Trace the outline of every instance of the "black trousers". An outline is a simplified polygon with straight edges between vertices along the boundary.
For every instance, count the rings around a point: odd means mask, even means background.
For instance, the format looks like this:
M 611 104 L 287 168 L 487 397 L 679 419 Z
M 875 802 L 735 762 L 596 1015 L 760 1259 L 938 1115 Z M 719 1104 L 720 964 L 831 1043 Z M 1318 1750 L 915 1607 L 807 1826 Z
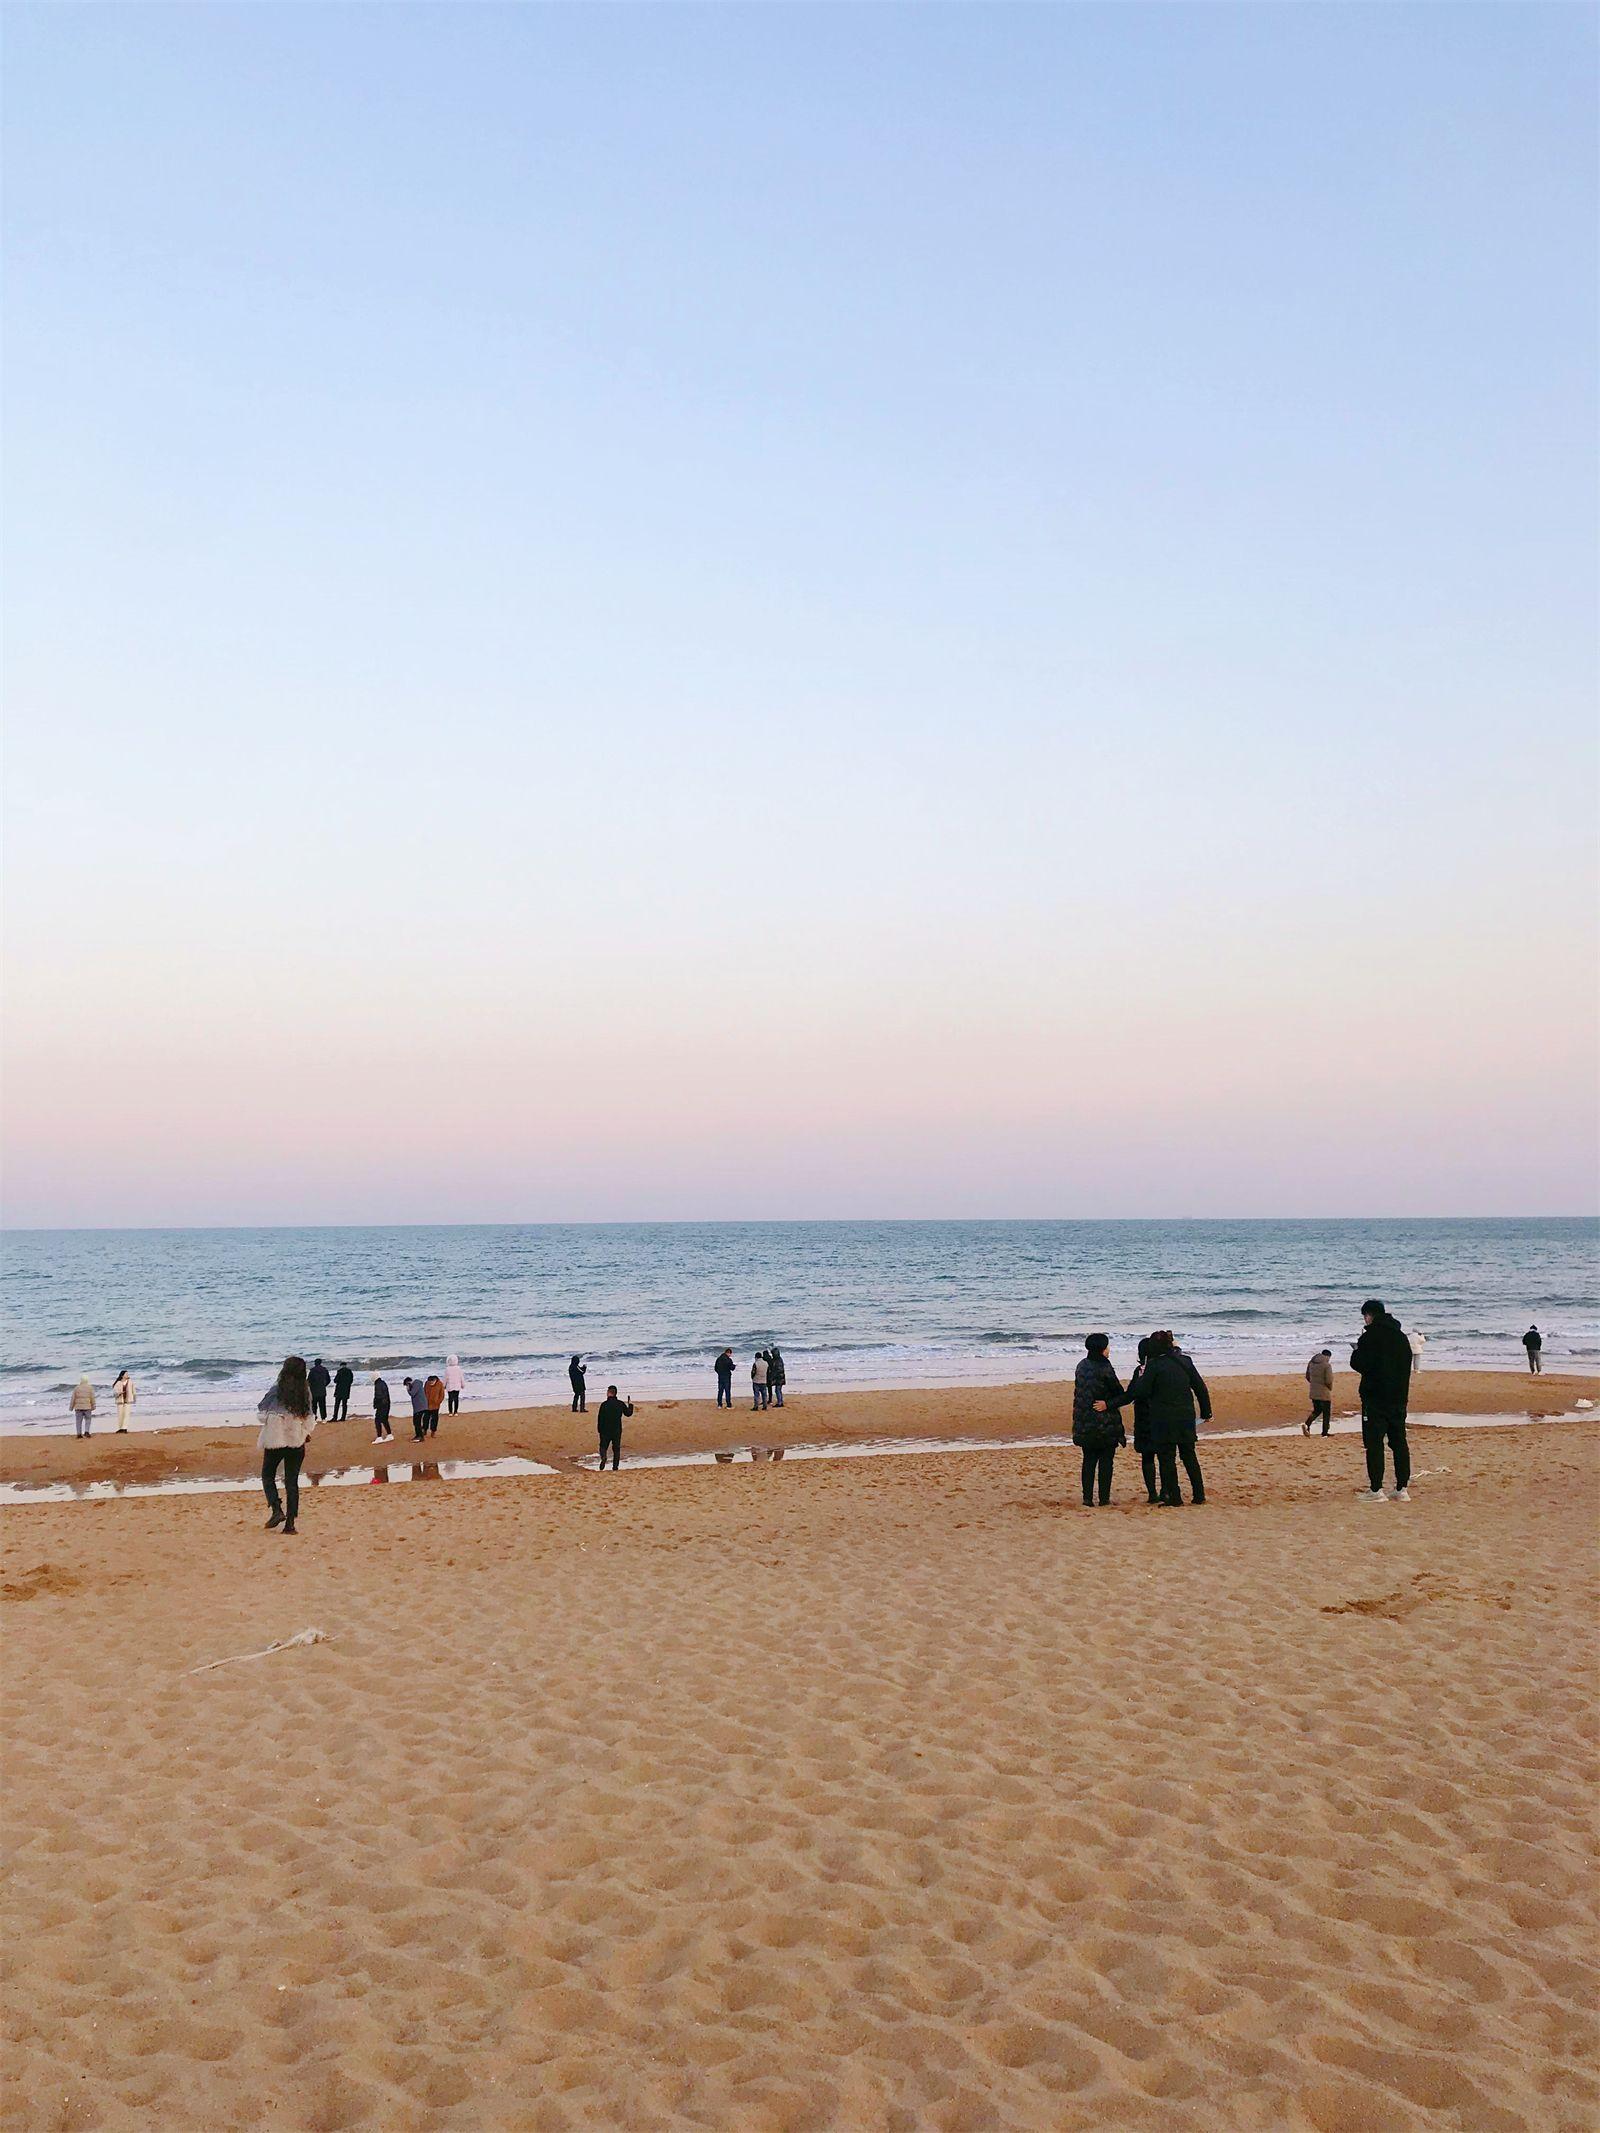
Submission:
M 1114 1465 L 1117 1446 L 1110 1444 L 1102 1446 L 1082 1446 L 1082 1487 L 1085 1506 L 1094 1503 L 1097 1486 L 1099 1504 L 1104 1505 L 1110 1501 Z
M 419 1441 L 426 1435 L 427 1415 L 425 1410 L 414 1410 L 412 1416 L 414 1437 Z
M 1407 1487 L 1410 1478 L 1411 1464 L 1404 1411 L 1370 1407 L 1363 1412 L 1362 1431 L 1370 1488 L 1375 1492 L 1382 1489 L 1384 1477 L 1386 1443 L 1392 1454 L 1396 1489 Z
M 718 1378 L 716 1404 L 719 1409 L 725 1407 L 731 1409 L 733 1405 L 731 1379 Z
M 320 1391 L 315 1389 L 311 1391 L 311 1410 L 314 1418 L 323 1420 L 327 1419 L 326 1388 Z
M 450 1390 L 447 1395 L 448 1412 L 452 1415 L 459 1414 L 460 1392 L 457 1390 Z
M 621 1427 L 620 1423 L 609 1428 L 600 1428 L 599 1435 L 600 1469 L 604 1470 L 609 1452 L 613 1471 L 620 1468 Z
M 1183 1502 L 1177 1475 L 1177 1464 L 1180 1458 L 1190 1483 L 1192 1500 L 1197 1503 L 1205 1502 L 1204 1484 L 1193 1437 L 1187 1433 L 1174 1443 L 1162 1443 L 1157 1452 L 1160 1475 L 1160 1497 L 1171 1504 Z
M 332 1419 L 336 1422 L 348 1419 L 349 1405 L 349 1394 L 336 1394 L 334 1404 Z
M 439 1415 L 439 1409 L 430 1407 L 426 1414 L 427 1434 L 436 1434 Z
M 287 1522 L 292 1524 L 296 1520 L 299 1501 L 299 1478 L 304 1456 L 304 1446 L 273 1447 L 264 1451 L 262 1463 L 262 1486 L 272 1512 L 283 1512 L 285 1505 L 280 1499 L 277 1484 L 277 1471 L 282 1466 Z
M 571 1411 L 575 1413 L 586 1412 L 586 1388 L 574 1388 Z
M 1321 1418 L 1321 1435 L 1329 1434 L 1331 1423 L 1331 1400 L 1313 1399 L 1311 1414 L 1308 1418 L 1308 1426 Z
M 1153 1502 L 1159 1499 L 1158 1465 L 1157 1455 L 1154 1451 L 1145 1451 L 1140 1454 L 1142 1473 L 1148 1499 Z
M 1536 1348 L 1528 1351 L 1529 1370 L 1534 1374 L 1542 1374 L 1542 1352 Z
M 374 1409 L 374 1417 L 375 1435 L 386 1437 L 392 1436 L 388 1409 L 379 1410 Z

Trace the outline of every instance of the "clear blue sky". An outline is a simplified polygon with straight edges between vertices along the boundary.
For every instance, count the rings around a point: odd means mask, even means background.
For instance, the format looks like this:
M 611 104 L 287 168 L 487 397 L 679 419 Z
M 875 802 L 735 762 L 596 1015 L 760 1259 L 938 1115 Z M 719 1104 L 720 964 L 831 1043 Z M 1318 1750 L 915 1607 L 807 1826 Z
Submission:
M 1596 14 L 1572 6 L 12 7 L 6 16 L 7 1219 L 17 1223 L 697 1215 L 1563 1212 L 1593 1208 L 1596 1178 Z

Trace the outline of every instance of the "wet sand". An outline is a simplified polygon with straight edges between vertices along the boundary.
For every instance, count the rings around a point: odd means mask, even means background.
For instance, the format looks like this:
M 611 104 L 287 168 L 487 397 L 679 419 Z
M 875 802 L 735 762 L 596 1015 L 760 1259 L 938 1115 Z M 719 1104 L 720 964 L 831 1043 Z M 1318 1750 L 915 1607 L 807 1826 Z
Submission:
M 742 1446 L 858 1441 L 879 1437 L 1014 1437 L 1070 1431 L 1071 1381 L 993 1387 L 925 1388 L 796 1395 L 782 1408 L 753 1413 L 747 1385 L 731 1411 L 715 1408 L 708 1375 L 707 1397 L 639 1402 L 624 1434 L 625 1455 Z M 172 1475 L 237 1474 L 254 1464 L 255 1424 L 233 1428 L 136 1428 L 124 1437 L 105 1425 L 79 1444 L 65 1415 L 59 1435 L 0 1435 L 0 1481 L 103 1479 L 144 1482 Z M 519 1455 L 558 1465 L 595 1450 L 594 1412 L 604 1394 L 603 1381 L 592 1393 L 587 1416 L 573 1416 L 565 1404 L 443 1415 L 427 1456 L 481 1458 Z M 1600 1402 L 1600 1376 L 1425 1370 L 1414 1381 L 1413 1405 L 1419 1412 L 1553 1416 L 1576 1413 L 1579 1398 Z M 1286 1374 L 1220 1376 L 1210 1379 L 1217 1429 L 1298 1426 L 1310 1409 L 1303 1378 Z M 307 1453 L 308 1471 L 406 1458 L 413 1445 L 408 1409 L 393 1411 L 394 1445 L 372 1443 L 369 1385 L 360 1387 L 356 1413 L 345 1423 L 319 1425 Z M 1336 1379 L 1335 1415 L 1356 1408 L 1356 1379 L 1344 1369 Z
M 1159 2133 L 1591 2133 L 1600 2116 L 1594 1778 L 1600 1421 L 1426 1435 L 1411 1506 L 1358 1504 L 1359 1448 L 1347 1438 L 1219 1441 L 1204 1452 L 1212 1501 L 1177 1514 L 1148 1510 L 1126 1454 L 1110 1510 L 1082 1509 L 1073 1453 L 1027 1451 L 315 1492 L 294 1540 L 262 1531 L 260 1503 L 236 1495 L 28 1507 L 0 1515 L 6 1883 L 4 2121 L 9 2130 L 256 2127 L 377 2133 L 698 2127 L 753 2133 L 1152 2129 Z M 972 1432 L 974 1394 L 887 1419 L 862 1395 L 861 1430 Z M 527 1414 L 455 1424 L 488 1452 L 569 1423 Z M 1030 1387 L 993 1426 L 1056 1426 L 1061 1395 Z M 197 1675 L 188 1670 L 314 1626 L 330 1640 Z M 796 1435 L 817 1436 L 819 1401 L 785 1410 Z M 708 1413 L 644 1428 L 715 1430 Z

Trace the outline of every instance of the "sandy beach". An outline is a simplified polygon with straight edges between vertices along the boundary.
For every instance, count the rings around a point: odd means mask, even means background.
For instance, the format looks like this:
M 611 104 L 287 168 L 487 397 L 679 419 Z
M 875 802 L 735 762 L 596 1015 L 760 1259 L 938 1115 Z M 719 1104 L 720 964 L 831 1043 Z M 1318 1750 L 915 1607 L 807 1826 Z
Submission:
M 4 1513 L 6 2125 L 17 2128 L 594 2129 L 1167 2129 L 1363 2133 L 1416 2127 L 1587 2133 L 1597 2119 L 1595 1549 L 1600 1422 L 1426 1435 L 1410 1506 L 1359 1504 L 1360 1451 L 1349 1439 L 1217 1442 L 1205 1453 L 1212 1501 L 1177 1518 L 1149 1511 L 1126 1457 L 1110 1510 L 1082 1510 L 1074 1454 L 1037 1451 L 315 1492 L 293 1541 L 262 1531 L 260 1502 L 240 1496 L 36 1506 Z M 974 1427 L 963 1396 L 904 1395 L 947 1431 Z M 311 1626 L 329 1641 L 193 1674 Z M 483 1438 L 556 1426 L 529 1415 L 460 1424 Z M 1011 1401 L 1042 1422 L 1040 1387 Z M 96 1460 L 152 1449 L 93 1443 Z

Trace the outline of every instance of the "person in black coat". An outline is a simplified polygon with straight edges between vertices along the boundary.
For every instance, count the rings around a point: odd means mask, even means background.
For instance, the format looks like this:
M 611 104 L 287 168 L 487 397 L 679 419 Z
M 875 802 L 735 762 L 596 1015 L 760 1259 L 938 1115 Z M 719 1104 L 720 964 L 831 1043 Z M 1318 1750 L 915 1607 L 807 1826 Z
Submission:
M 354 1376 L 353 1369 L 346 1363 L 340 1363 L 333 1379 L 334 1407 L 332 1419 L 336 1422 L 348 1419 L 350 1397 L 353 1389 Z
M 1115 1409 L 1123 1399 L 1122 1385 L 1108 1359 L 1109 1338 L 1102 1332 L 1086 1337 L 1086 1354 L 1075 1369 L 1072 1439 L 1082 1454 L 1082 1488 L 1085 1507 L 1094 1505 L 1097 1490 L 1101 1507 L 1110 1503 L 1116 1449 L 1126 1442 L 1126 1431 Z
M 1413 1351 L 1401 1326 L 1378 1299 L 1370 1298 L 1362 1306 L 1364 1329 L 1351 1352 L 1351 1366 L 1359 1374 L 1363 1437 L 1369 1484 L 1367 1501 L 1384 1502 L 1385 1445 L 1389 1446 L 1393 1459 L 1396 1500 L 1408 1501 L 1411 1464 L 1406 1429 Z
M 1542 1336 L 1535 1322 L 1521 1338 L 1527 1354 L 1529 1371 L 1533 1374 L 1542 1374 Z
M 571 1411 L 577 1413 L 586 1412 L 586 1370 L 580 1355 L 574 1354 L 571 1359 L 568 1373 L 572 1391 Z
M 322 1360 L 317 1358 L 307 1375 L 312 1418 L 324 1421 L 327 1417 L 327 1392 L 331 1376 Z
M 633 1402 L 620 1399 L 615 1384 L 607 1388 L 607 1396 L 597 1412 L 597 1422 L 599 1446 L 599 1470 L 604 1472 L 609 1451 L 613 1471 L 619 1469 L 623 1418 L 634 1415 Z
M 390 1423 L 391 1393 L 386 1380 L 381 1376 L 375 1376 L 373 1383 L 373 1412 L 375 1433 L 374 1442 L 391 1441 L 393 1433 Z
M 716 1404 L 718 1408 L 733 1408 L 732 1383 L 735 1366 L 734 1358 L 731 1349 L 725 1348 L 715 1357 L 714 1368 L 717 1386 Z
M 1180 1458 L 1190 1483 L 1193 1504 L 1205 1503 L 1204 1481 L 1197 1455 L 1196 1405 L 1201 1421 L 1210 1422 L 1212 1411 L 1209 1391 L 1191 1359 L 1178 1348 L 1170 1329 L 1148 1335 L 1145 1357 L 1118 1404 L 1139 1406 L 1143 1402 L 1148 1418 L 1148 1439 L 1156 1458 L 1160 1483 L 1157 1501 L 1161 1507 L 1182 1507 L 1183 1500 L 1176 1472 Z
M 1139 1457 L 1149 1506 L 1157 1505 L 1160 1499 L 1157 1452 L 1150 1419 L 1149 1402 L 1143 1393 L 1143 1382 L 1140 1372 L 1149 1355 L 1149 1339 L 1141 1336 L 1137 1346 L 1137 1367 L 1128 1389 L 1132 1400 L 1134 1420 L 1133 1445 Z

